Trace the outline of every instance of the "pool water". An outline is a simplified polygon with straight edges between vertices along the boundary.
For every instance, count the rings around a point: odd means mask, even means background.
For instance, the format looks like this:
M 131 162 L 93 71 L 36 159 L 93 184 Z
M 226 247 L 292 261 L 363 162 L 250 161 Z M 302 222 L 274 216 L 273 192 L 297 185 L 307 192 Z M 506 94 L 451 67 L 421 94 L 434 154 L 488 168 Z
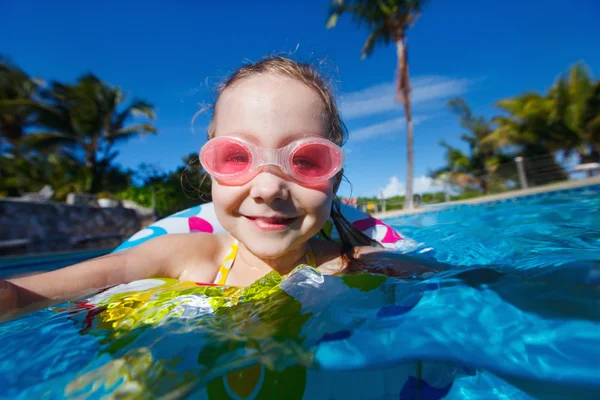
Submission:
M 19 275 L 50 271 L 85 261 L 91 258 L 99 257 L 110 253 L 112 249 L 97 249 L 93 250 L 88 250 L 69 252 L 50 254 L 30 255 L 22 256 L 0 257 L 0 279 L 11 277 Z
M 162 396 L 173 398 L 334 398 L 383 399 L 387 398 L 460 399 L 600 398 L 600 186 L 583 188 L 489 204 L 456 206 L 386 221 L 419 244 L 410 253 L 393 255 L 401 261 L 408 257 L 433 268 L 438 272 L 401 279 L 368 274 L 326 278 L 309 268 L 301 268 L 283 279 L 273 274 L 246 290 L 216 288 L 168 280 L 147 280 L 108 291 L 84 302 L 59 305 L 0 325 L 0 398 L 101 398 L 108 396 L 127 398 Z

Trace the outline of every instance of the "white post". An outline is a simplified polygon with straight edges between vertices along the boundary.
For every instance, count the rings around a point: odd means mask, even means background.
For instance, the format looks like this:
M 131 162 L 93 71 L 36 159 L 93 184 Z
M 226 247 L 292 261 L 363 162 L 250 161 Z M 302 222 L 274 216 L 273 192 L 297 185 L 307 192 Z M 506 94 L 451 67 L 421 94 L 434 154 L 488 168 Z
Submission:
M 380 193 L 380 198 L 382 202 L 382 212 L 386 212 L 386 200 L 383 193 L 383 190 L 380 190 L 379 195 Z
M 450 177 L 448 173 L 444 173 L 438 177 L 438 183 L 441 179 L 441 181 L 443 185 L 444 197 L 444 201 L 449 203 L 450 199 L 450 192 L 449 194 L 450 188 Z
M 447 180 L 444 180 L 444 192 L 445 202 L 449 202 L 450 201 L 449 188 L 449 184 Z
M 522 189 L 526 189 L 528 186 L 526 175 L 523 162 L 524 161 L 523 157 L 519 156 L 515 158 L 515 162 L 517 166 L 518 175 L 519 175 L 520 184 Z

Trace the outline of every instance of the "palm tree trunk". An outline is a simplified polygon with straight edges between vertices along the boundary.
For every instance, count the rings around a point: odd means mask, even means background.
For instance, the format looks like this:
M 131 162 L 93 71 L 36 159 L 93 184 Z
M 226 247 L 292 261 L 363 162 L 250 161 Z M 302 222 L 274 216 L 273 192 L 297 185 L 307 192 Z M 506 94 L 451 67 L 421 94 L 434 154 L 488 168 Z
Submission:
M 90 180 L 87 186 L 86 190 L 90 193 L 97 193 L 98 191 L 97 186 L 99 182 L 97 175 L 98 171 L 96 170 L 98 169 L 95 151 L 91 150 L 87 150 L 85 167 L 90 171 Z
M 413 127 L 410 95 L 411 89 L 409 79 L 409 69 L 407 55 L 407 48 L 406 39 L 403 31 L 396 42 L 397 55 L 398 59 L 398 75 L 397 98 L 404 104 L 405 114 L 405 118 L 407 126 L 407 164 L 406 187 L 404 208 L 408 209 L 413 209 L 413 171 L 414 165 L 413 142 Z

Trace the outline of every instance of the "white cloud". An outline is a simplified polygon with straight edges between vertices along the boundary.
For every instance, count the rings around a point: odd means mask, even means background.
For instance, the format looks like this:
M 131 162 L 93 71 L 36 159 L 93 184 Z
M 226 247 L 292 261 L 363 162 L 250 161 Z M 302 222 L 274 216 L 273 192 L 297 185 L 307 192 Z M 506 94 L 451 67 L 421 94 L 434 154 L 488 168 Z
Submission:
M 378 123 L 354 130 L 350 130 L 349 137 L 352 141 L 356 141 L 365 140 L 375 136 L 379 136 L 387 134 L 393 132 L 397 132 L 405 129 L 405 119 L 401 117 Z
M 359 129 L 349 131 L 349 138 L 353 141 L 359 141 L 368 139 L 376 136 L 380 136 L 405 130 L 406 126 L 406 122 L 404 117 L 399 117 L 367 126 Z M 431 116 L 415 116 L 413 119 L 413 125 L 415 126 L 424 121 L 431 118 Z
M 404 194 L 405 190 L 404 184 L 400 182 L 396 176 L 391 177 L 389 182 L 384 188 L 380 188 L 378 195 L 381 194 L 384 198 L 388 198 L 399 195 Z
M 345 94 L 341 96 L 340 107 L 343 118 L 350 120 L 394 110 L 399 110 L 401 107 L 399 103 L 395 101 L 396 85 L 394 82 L 390 82 L 372 86 L 362 90 Z M 474 81 L 470 79 L 456 79 L 438 76 L 424 76 L 412 78 L 412 104 L 415 105 L 461 95 L 467 92 Z
M 413 194 L 419 194 L 431 192 L 437 192 L 443 189 L 441 185 L 433 179 L 427 176 L 423 175 L 413 179 Z M 377 196 L 379 196 L 381 192 L 385 198 L 388 198 L 405 194 L 405 183 L 400 181 L 397 176 L 392 176 L 387 185 L 379 190 Z

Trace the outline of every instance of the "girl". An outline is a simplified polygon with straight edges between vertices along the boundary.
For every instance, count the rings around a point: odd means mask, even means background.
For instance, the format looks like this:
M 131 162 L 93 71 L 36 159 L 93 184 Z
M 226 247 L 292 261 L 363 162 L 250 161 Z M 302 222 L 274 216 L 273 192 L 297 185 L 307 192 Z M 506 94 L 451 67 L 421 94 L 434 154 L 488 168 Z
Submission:
M 342 216 L 334 197 L 342 177 L 343 154 L 340 148 L 347 135 L 331 91 L 314 67 L 280 57 L 270 57 L 259 62 L 241 67 L 220 87 L 208 131 L 208 141 L 200 153 L 202 165 L 212 178 L 212 197 L 217 218 L 229 234 L 217 235 L 200 233 L 165 235 L 148 241 L 136 247 L 54 271 L 0 282 L 0 311 L 12 310 L 45 300 L 73 299 L 87 292 L 150 277 L 168 277 L 186 281 L 211 282 L 222 285 L 247 286 L 272 270 L 284 275 L 302 262 L 314 266 L 324 274 L 337 274 L 354 268 L 366 254 L 379 250 L 376 243 L 356 229 Z M 314 238 L 330 216 L 340 234 L 341 243 Z M 223 266 L 226 259 L 232 264 L 230 268 Z

